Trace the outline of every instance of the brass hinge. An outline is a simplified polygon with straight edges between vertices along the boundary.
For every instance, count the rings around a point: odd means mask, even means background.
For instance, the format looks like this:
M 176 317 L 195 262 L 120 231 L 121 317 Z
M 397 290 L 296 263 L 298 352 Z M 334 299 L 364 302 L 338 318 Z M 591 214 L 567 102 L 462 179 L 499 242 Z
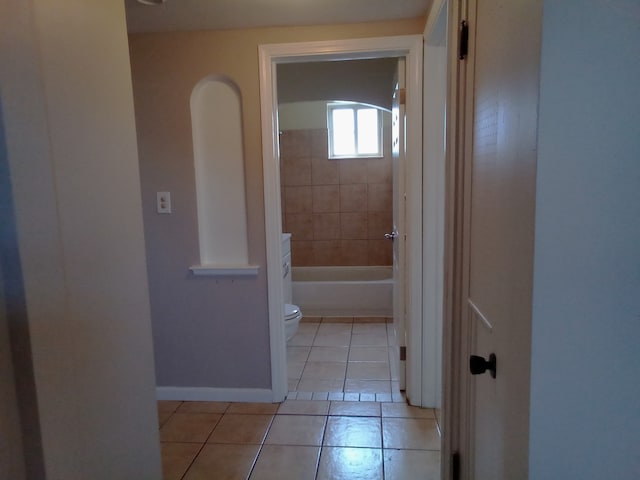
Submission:
M 406 361 L 406 346 L 400 346 L 399 350 L 400 360 L 401 361 Z

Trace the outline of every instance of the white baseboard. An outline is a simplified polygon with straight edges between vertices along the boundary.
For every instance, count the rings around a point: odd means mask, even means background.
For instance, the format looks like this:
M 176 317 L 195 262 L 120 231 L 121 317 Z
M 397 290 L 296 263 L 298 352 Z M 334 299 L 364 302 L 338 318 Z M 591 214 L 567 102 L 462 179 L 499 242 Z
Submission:
M 273 391 L 269 389 L 250 389 L 228 388 L 194 387 L 156 387 L 156 395 L 158 400 L 202 401 L 250 402 L 273 403 L 274 399 Z

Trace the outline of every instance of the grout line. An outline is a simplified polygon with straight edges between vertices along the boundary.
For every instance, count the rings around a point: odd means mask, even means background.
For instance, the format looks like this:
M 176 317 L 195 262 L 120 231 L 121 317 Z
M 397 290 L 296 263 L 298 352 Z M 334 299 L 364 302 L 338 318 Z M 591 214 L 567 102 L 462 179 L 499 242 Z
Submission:
M 224 413 L 222 413 L 210 432 L 207 437 L 201 445 L 198 451 L 189 464 L 180 478 L 182 480 L 185 478 L 188 472 L 193 465 L 200 454 L 202 452 L 213 432 L 219 424 L 224 416 Z M 225 411 L 228 409 L 228 405 Z
M 277 410 L 272 416 L 272 418 L 269 424 L 263 437 L 257 452 L 253 461 L 247 477 L 249 480 L 253 472 L 260 456 L 263 450 L 266 440 L 277 414 Z

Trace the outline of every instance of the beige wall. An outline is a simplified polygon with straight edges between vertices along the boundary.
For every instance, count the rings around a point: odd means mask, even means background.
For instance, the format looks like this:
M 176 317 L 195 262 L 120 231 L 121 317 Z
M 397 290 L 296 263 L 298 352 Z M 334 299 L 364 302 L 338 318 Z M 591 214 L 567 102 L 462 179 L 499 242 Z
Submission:
M 165 386 L 237 387 L 270 388 L 269 346 L 263 188 L 260 122 L 258 48 L 260 44 L 384 36 L 423 33 L 424 19 L 345 25 L 129 35 L 139 145 L 146 241 L 158 384 Z M 188 98 L 199 79 L 212 74 L 225 74 L 238 84 L 242 95 L 249 246 L 249 262 L 263 266 L 258 277 L 239 280 L 190 277 L 187 267 L 198 262 L 198 249 L 192 143 Z M 174 211 L 171 215 L 158 216 L 155 212 L 155 191 L 171 191 Z
M 18 387 L 19 405 L 30 413 L 23 421 L 37 423 L 24 437 L 27 463 L 41 461 L 42 471 L 30 470 L 29 478 L 72 479 L 161 478 L 154 385 L 154 373 L 132 93 L 123 2 L 52 2 L 44 0 L 21 2 L 3 0 L 0 33 L 2 103 L 19 257 L 3 243 L 3 255 L 10 255 L 16 269 L 4 277 L 9 329 L 28 334 L 31 352 L 22 349 L 26 342 L 11 343 L 31 365 L 32 375 L 16 365 L 16 383 L 33 381 L 33 391 Z

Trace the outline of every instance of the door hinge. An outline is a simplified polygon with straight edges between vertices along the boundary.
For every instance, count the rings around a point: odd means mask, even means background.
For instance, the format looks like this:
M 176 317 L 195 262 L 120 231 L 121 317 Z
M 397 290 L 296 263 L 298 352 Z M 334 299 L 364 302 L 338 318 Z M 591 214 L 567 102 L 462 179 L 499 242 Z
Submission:
M 460 480 L 460 456 L 459 452 L 454 452 L 451 456 L 451 479 L 454 480 Z
M 464 20 L 460 23 L 459 36 L 459 53 L 458 58 L 461 60 L 465 60 L 468 54 L 469 34 L 469 30 L 468 23 Z
M 399 104 L 404 106 L 405 104 L 406 106 L 406 89 L 404 88 L 400 88 L 399 91 Z
M 399 350 L 400 361 L 406 361 L 406 346 L 401 346 L 400 345 Z

